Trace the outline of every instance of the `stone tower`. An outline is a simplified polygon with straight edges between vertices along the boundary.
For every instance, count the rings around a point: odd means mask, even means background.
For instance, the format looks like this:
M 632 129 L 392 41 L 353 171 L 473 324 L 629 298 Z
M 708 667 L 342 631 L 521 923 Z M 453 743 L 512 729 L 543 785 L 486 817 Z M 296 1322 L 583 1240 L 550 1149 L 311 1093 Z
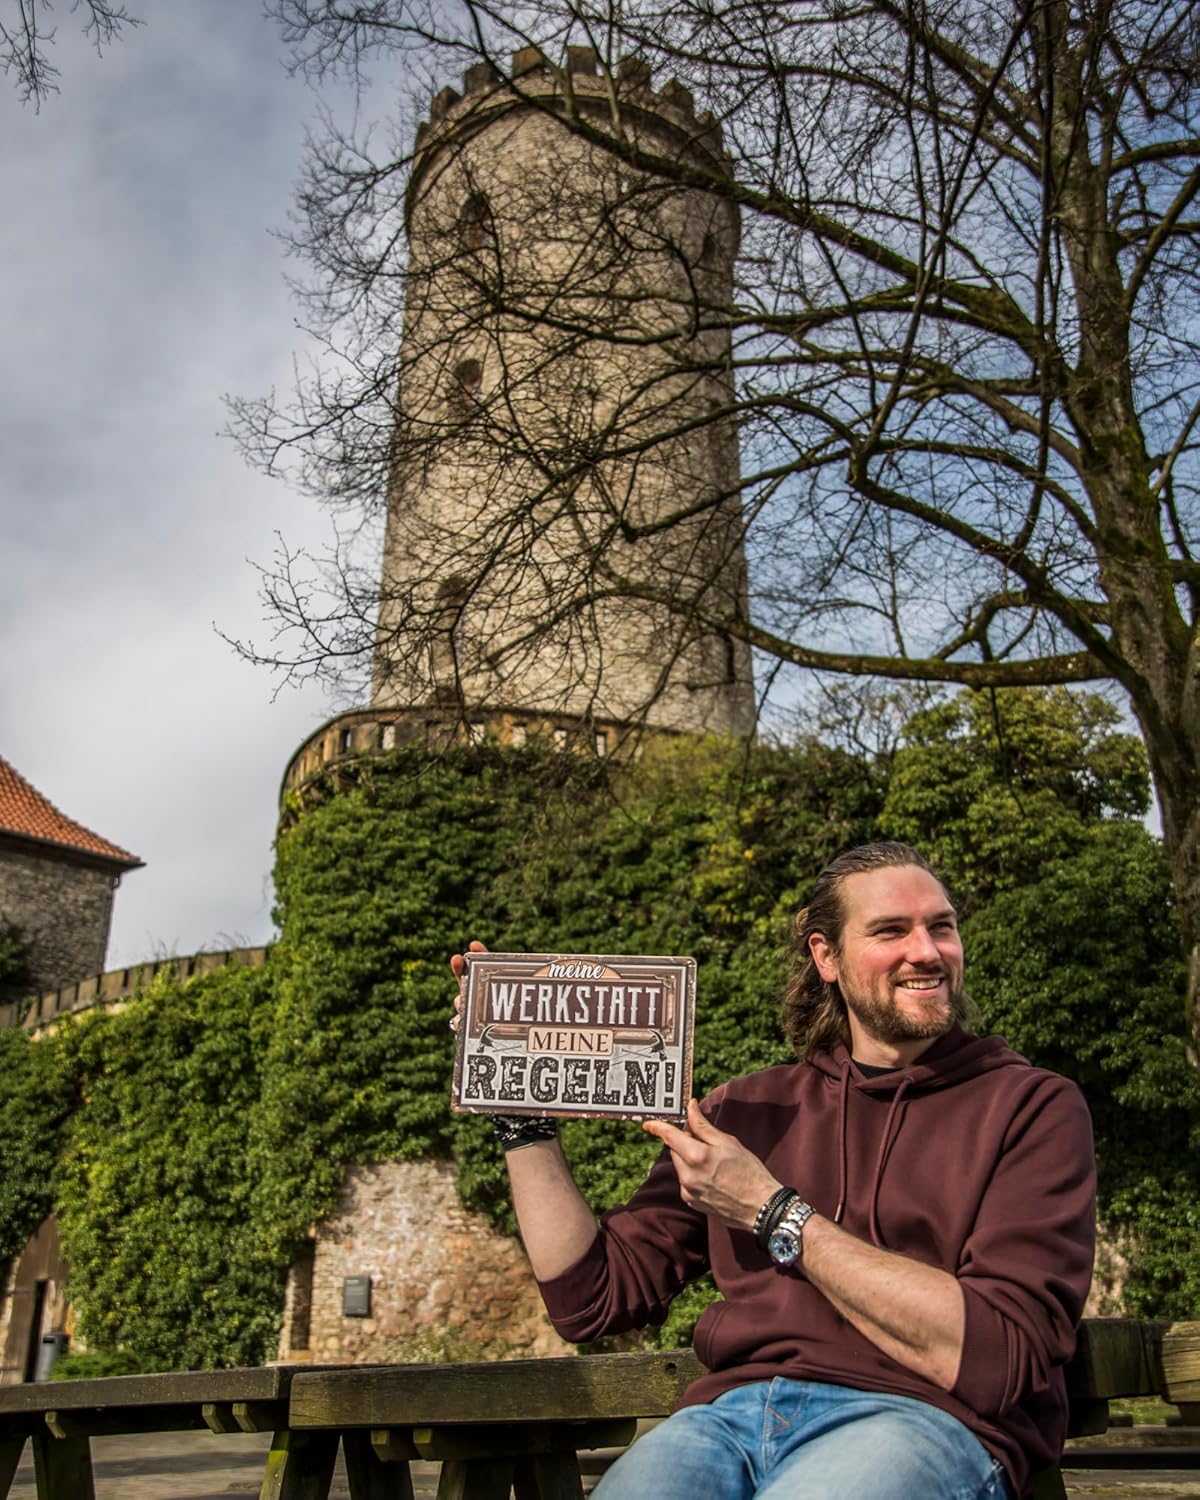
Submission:
M 719 129 L 677 82 L 654 92 L 646 66 L 628 59 L 613 77 L 600 75 L 591 49 L 571 47 L 566 68 L 553 67 L 535 48 L 514 55 L 511 81 L 502 82 L 485 64 L 467 71 L 463 94 L 443 89 L 419 134 L 406 206 L 409 249 L 395 447 L 388 504 L 372 706 L 376 712 L 440 705 L 511 727 L 544 712 L 594 724 L 635 722 L 682 731 L 743 734 L 754 725 L 750 649 L 703 622 L 744 609 L 745 583 L 736 432 L 720 415 L 730 400 L 729 304 L 740 228 L 736 208 L 712 193 L 651 180 L 604 146 L 606 134 L 713 175 L 727 170 Z

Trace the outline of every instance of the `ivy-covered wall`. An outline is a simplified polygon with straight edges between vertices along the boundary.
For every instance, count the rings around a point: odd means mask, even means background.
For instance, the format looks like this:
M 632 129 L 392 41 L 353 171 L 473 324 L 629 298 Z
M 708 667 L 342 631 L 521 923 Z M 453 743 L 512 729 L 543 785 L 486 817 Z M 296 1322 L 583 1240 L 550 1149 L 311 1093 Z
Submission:
M 346 1163 L 433 1155 L 454 1157 L 464 1199 L 507 1227 L 511 1210 L 486 1121 L 450 1115 L 449 954 L 477 936 L 496 949 L 692 952 L 700 962 L 695 1084 L 701 1093 L 730 1075 L 782 1059 L 776 1004 L 787 924 L 817 870 L 841 846 L 883 833 L 915 839 L 943 862 L 967 910 L 968 981 L 987 1022 L 1030 1057 L 1080 1078 L 1096 1116 L 1106 1219 L 1139 1240 L 1126 1299 L 1131 1310 L 1176 1314 L 1199 1306 L 1200 1111 L 1184 1054 L 1178 940 L 1161 851 L 1138 821 L 1146 784 L 1140 749 L 1097 699 L 1034 693 L 957 699 L 914 721 L 893 763 L 870 763 L 820 744 L 744 749 L 697 741 L 655 745 L 632 767 L 603 766 L 531 748 L 472 747 L 433 758 L 408 750 L 343 771 L 285 819 L 276 866 L 280 938 L 262 971 L 224 971 L 181 985 L 162 981 L 123 1011 L 81 1019 L 33 1045 L 19 1032 L 0 1033 L 0 1259 L 13 1254 L 49 1206 L 57 1204 L 80 1334 L 142 1368 L 248 1363 L 274 1355 L 286 1268 L 309 1228 L 331 1210 Z M 563 1133 L 583 1191 L 600 1208 L 629 1193 L 655 1147 L 635 1125 L 578 1121 Z M 704 1291 L 682 1299 L 660 1341 L 684 1338 Z

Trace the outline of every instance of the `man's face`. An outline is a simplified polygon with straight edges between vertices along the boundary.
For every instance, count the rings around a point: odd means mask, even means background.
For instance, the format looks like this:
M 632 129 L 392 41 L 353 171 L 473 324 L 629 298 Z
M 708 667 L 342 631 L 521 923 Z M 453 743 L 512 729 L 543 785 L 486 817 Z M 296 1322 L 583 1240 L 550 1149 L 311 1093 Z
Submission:
M 863 1061 L 895 1062 L 898 1047 L 908 1062 L 925 1049 L 907 1044 L 927 1042 L 945 1033 L 961 1016 L 963 1005 L 963 956 L 955 912 L 938 880 L 917 866 L 902 866 L 849 875 L 841 885 L 844 922 L 840 952 L 835 952 L 820 934 L 811 939 L 811 950 L 822 978 L 838 984 L 848 1009 L 854 1056 Z

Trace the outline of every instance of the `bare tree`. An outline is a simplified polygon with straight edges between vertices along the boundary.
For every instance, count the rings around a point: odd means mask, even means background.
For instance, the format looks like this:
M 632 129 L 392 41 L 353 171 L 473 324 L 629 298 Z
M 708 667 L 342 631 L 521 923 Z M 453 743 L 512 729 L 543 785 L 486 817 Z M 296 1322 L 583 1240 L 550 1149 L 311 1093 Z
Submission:
M 444 227 L 437 287 L 456 286 L 458 321 L 442 325 L 442 367 L 452 375 L 469 327 L 493 357 L 519 331 L 525 358 L 503 367 L 470 414 L 474 461 L 539 477 L 510 489 L 493 485 L 485 536 L 464 533 L 455 599 L 468 599 L 499 564 L 520 568 L 533 534 L 554 537 L 557 563 L 540 579 L 522 571 L 521 622 L 493 644 L 492 667 L 586 621 L 612 597 L 669 613 L 685 639 L 732 639 L 792 667 L 977 687 L 1111 680 L 1125 691 L 1146 743 L 1191 966 L 1189 1020 L 1200 1041 L 1200 588 L 1197 424 L 1200 419 L 1200 13 L 1186 0 L 838 0 L 718 7 L 709 0 L 531 0 L 521 7 L 384 0 L 370 6 L 274 0 L 300 65 L 319 71 L 399 55 L 412 78 L 443 80 L 470 66 L 478 95 L 537 112 L 558 135 L 612 164 L 602 202 L 584 213 L 589 232 L 552 276 L 526 273 L 500 235 Z M 307 293 L 314 327 L 336 359 L 289 403 L 241 406 L 242 439 L 269 466 L 298 451 L 306 481 L 334 502 L 368 518 L 462 437 L 430 399 L 435 336 L 413 355 L 399 331 L 420 327 L 431 267 L 404 258 L 405 194 L 413 161 L 409 120 L 391 153 L 334 137 L 315 148 L 301 192 L 297 243 L 316 271 Z M 303 649 L 275 657 L 303 671 L 377 649 L 377 621 L 395 620 L 429 652 L 446 622 L 415 588 L 390 615 L 376 580 L 342 571 L 325 611 L 284 567 L 272 580 L 283 621 L 306 632 Z M 742 467 L 732 482 L 676 485 L 674 503 L 643 517 L 621 502 L 619 466 L 653 463 L 675 437 L 736 432 Z M 645 207 L 688 192 L 741 219 L 735 282 L 705 275 L 703 234 Z M 713 573 L 679 563 L 705 526 L 727 535 L 735 511 L 749 562 L 749 587 L 713 587 Z M 686 139 L 672 146 L 643 130 L 647 65 L 673 91 Z M 568 370 L 573 399 L 537 416 L 537 381 Z M 596 88 L 580 87 L 568 48 L 584 43 L 597 54 Z M 528 85 L 529 48 L 539 49 L 557 86 L 552 100 Z M 632 560 L 647 546 L 675 559 L 662 576 Z M 579 216 L 570 173 L 559 173 L 562 217 Z M 616 391 L 603 381 L 631 348 L 639 352 Z M 723 130 L 724 152 L 697 152 L 714 127 L 693 96 Z M 648 268 L 631 279 L 611 274 L 620 256 Z M 445 580 L 450 536 L 430 568 Z
M 13 78 L 22 101 L 39 106 L 49 95 L 58 91 L 59 70 L 50 60 L 48 49 L 54 43 L 57 29 L 53 22 L 54 6 L 51 0 L 5 0 L 0 12 L 0 67 Z M 67 9 L 72 13 L 82 12 L 84 32 L 99 53 L 116 38 L 122 29 L 142 24 L 129 14 L 123 4 L 104 0 L 72 0 Z

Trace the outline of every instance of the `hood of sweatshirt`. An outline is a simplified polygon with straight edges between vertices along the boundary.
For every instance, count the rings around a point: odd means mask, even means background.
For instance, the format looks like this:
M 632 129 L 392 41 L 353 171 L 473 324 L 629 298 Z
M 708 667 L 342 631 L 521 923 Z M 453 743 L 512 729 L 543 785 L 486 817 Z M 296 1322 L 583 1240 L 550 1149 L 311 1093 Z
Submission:
M 999 1036 L 973 1037 L 956 1024 L 911 1064 L 870 1078 L 860 1072 L 843 1042 L 810 1058 L 809 1064 L 837 1083 L 839 1094 L 837 1156 L 839 1175 L 834 1223 L 843 1222 L 848 1186 L 847 1121 L 851 1090 L 889 1103 L 869 1189 L 869 1233 L 872 1244 L 882 1245 L 878 1216 L 879 1194 L 890 1152 L 903 1122 L 905 1106 L 910 1098 L 931 1093 L 1001 1067 L 1032 1067 Z

